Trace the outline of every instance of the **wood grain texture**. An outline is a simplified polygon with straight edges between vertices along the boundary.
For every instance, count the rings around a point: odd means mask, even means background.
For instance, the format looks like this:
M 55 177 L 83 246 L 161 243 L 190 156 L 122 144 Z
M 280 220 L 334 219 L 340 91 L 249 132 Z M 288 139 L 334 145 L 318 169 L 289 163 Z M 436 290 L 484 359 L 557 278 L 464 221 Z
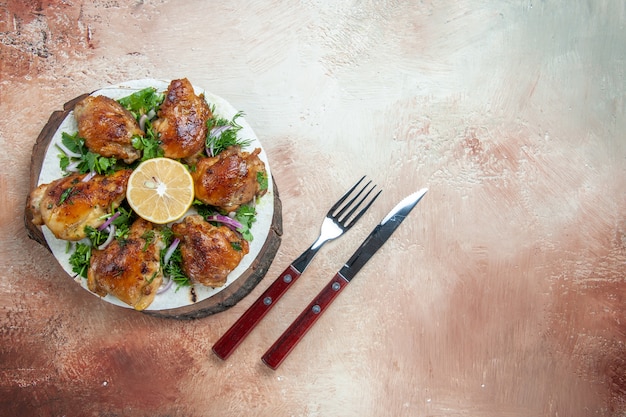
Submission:
M 242 2 L 98 0 L 26 2 L 11 0 L 0 5 L 0 162 L 0 225 L 2 229 L 0 289 L 0 415 L 170 416 L 565 416 L 623 416 L 626 412 L 626 169 L 625 112 L 626 5 L 621 1 L 555 2 L 516 0 L 335 1 L 299 0 Z M 22 221 L 32 147 L 51 112 L 73 97 L 124 80 L 149 77 L 171 79 L 182 75 L 240 108 L 267 151 L 283 205 L 283 240 L 266 277 L 275 278 L 316 236 L 327 206 L 359 177 L 367 173 L 384 191 L 363 219 L 348 234 L 323 249 L 299 280 L 226 362 L 213 357 L 211 346 L 272 281 L 263 280 L 240 302 L 224 312 L 196 320 L 166 320 L 94 302 L 92 296 L 65 279 L 49 252 L 28 237 Z M 427 197 L 325 313 L 276 372 L 266 368 L 259 358 L 350 255 L 375 224 L 401 197 L 422 187 L 430 188 Z

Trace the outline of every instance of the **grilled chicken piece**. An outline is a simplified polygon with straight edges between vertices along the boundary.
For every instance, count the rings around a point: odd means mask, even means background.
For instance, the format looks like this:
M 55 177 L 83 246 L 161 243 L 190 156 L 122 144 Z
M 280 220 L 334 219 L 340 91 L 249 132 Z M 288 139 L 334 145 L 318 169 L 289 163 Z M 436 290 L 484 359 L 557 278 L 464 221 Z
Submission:
M 216 227 L 203 219 L 201 215 L 189 215 L 182 222 L 171 225 L 175 236 L 181 240 L 180 247 L 182 258 L 182 266 L 185 273 L 191 280 L 207 286 L 216 287 L 224 285 L 230 272 L 235 269 L 242 259 L 249 251 L 249 244 L 239 234 L 225 226 Z
M 261 188 L 258 177 L 267 175 L 265 166 L 258 156 L 260 149 L 255 149 L 252 153 L 242 152 L 238 146 L 230 146 L 215 157 L 201 158 L 197 164 L 195 170 L 192 174 L 196 198 L 207 204 L 211 205 L 229 212 L 236 210 L 239 206 L 265 194 L 267 190 Z
M 158 112 L 158 118 L 153 123 L 153 127 L 158 134 L 164 152 L 164 156 L 175 159 L 192 157 L 202 151 L 205 145 L 207 130 L 207 120 L 212 117 L 211 111 L 203 95 L 196 95 L 192 86 L 187 78 L 176 80 L 171 80 L 165 98 Z
M 47 184 L 43 184 L 31 192 L 27 205 L 33 216 L 33 225 L 45 225 L 57 238 L 65 240 L 76 241 L 86 237 L 85 226 L 97 228 L 105 222 L 103 216 L 119 206 L 125 197 L 127 185 L 131 170 L 121 170 L 109 175 L 96 175 L 87 181 L 83 181 L 87 174 L 73 174 L 59 179 Z
M 165 246 L 165 242 L 161 232 L 161 227 L 139 218 L 130 227 L 128 238 L 121 242 L 114 239 L 104 250 L 93 250 L 88 271 L 87 283 L 89 290 L 101 296 L 113 295 L 137 310 L 143 310 L 151 304 L 163 279 L 163 275 L 160 260 L 160 252 Z
M 131 139 L 135 136 L 145 136 L 134 116 L 119 103 L 111 98 L 103 96 L 88 96 L 75 105 L 74 114 L 78 124 L 78 133 L 80 137 L 84 138 L 86 147 L 93 152 L 106 157 L 113 157 L 120 159 L 129 164 L 141 157 L 141 152 L 133 147 Z

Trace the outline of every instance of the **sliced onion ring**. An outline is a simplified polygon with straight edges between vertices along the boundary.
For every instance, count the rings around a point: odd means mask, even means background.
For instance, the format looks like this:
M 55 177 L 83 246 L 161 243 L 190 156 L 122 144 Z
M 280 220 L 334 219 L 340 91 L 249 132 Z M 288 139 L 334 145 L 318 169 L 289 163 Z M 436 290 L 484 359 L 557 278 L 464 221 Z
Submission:
M 209 136 L 215 138 L 219 138 L 223 132 L 230 129 L 232 127 L 228 125 L 222 125 L 224 126 L 220 126 L 212 128 L 209 134 Z
M 106 240 L 102 244 L 97 247 L 98 250 L 102 250 L 106 248 L 113 240 L 115 236 L 115 225 L 111 224 L 108 228 L 108 231 L 109 235 Z
M 121 213 L 118 211 L 111 216 L 100 226 L 99 226 L 97 230 L 100 231 L 101 231 L 107 228 L 116 218 L 120 216 Z
M 56 146 L 69 157 L 77 158 L 81 158 L 83 156 L 82 155 L 71 151 L 64 145 L 61 143 L 56 143 Z
M 96 174 L 96 172 L 94 171 L 90 171 L 82 180 L 82 182 L 87 182 L 91 180 Z
M 71 163 L 64 169 L 68 172 L 78 172 L 78 166 L 80 165 L 81 161 L 75 161 Z
M 240 222 L 230 217 L 218 214 L 218 215 L 209 216 L 207 217 L 207 221 L 214 221 L 223 223 L 227 226 L 234 230 L 242 228 L 243 226 Z
M 228 125 L 224 125 L 224 126 L 213 127 L 209 133 L 209 138 L 213 138 L 215 139 L 219 138 L 224 131 L 228 130 L 232 127 Z M 205 149 L 207 156 L 211 157 L 215 156 L 214 147 L 214 141 L 210 141 L 210 142 L 209 146 L 205 147 Z
M 174 240 L 166 252 L 164 256 L 163 261 L 164 265 L 168 264 L 170 260 L 172 255 L 178 246 L 180 242 L 180 238 L 175 238 Z M 169 290 L 173 284 L 173 280 L 168 277 L 168 281 L 165 285 L 161 285 L 155 294 L 161 294 Z
M 144 114 L 140 117 L 139 122 L 139 126 L 141 130 L 145 132 L 145 122 L 149 119 L 147 115 L 145 114 Z
M 175 238 L 174 240 L 166 252 L 164 256 L 164 260 L 163 261 L 165 265 L 169 263 L 171 256 L 178 246 L 180 242 L 180 238 Z
M 167 291 L 171 288 L 173 284 L 173 280 L 172 279 L 168 279 L 168 281 L 165 285 L 161 285 L 157 291 L 156 294 L 161 294 Z

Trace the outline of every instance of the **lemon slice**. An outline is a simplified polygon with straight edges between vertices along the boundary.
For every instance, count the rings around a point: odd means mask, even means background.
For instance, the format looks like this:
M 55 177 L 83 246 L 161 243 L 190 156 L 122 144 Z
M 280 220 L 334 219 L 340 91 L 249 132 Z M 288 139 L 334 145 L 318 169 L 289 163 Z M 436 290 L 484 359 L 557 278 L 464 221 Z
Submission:
M 154 158 L 142 162 L 132 173 L 129 178 L 126 195 L 129 205 L 142 218 L 156 224 L 165 224 L 176 220 L 182 217 L 190 207 L 194 199 L 194 186 L 192 177 L 184 165 L 172 159 L 166 158 Z

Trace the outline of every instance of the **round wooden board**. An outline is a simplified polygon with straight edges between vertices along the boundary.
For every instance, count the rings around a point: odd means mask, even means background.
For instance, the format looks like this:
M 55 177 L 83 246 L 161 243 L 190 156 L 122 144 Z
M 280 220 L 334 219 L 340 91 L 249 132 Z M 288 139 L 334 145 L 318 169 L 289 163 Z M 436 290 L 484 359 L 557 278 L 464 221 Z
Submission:
M 210 297 L 191 305 L 172 309 L 143 311 L 144 314 L 166 318 L 181 319 L 192 319 L 205 317 L 225 310 L 233 306 L 251 292 L 263 278 L 271 264 L 281 243 L 282 232 L 282 208 L 276 183 L 274 181 L 274 208 L 271 226 L 266 240 L 258 256 L 247 270 L 225 289 Z M 30 180 L 30 190 L 37 187 L 42 165 L 48 146 L 59 126 L 76 104 L 89 94 L 84 94 L 68 102 L 63 106 L 63 110 L 59 110 L 52 113 L 48 121 L 40 133 L 34 146 L 31 157 Z M 24 220 L 28 236 L 50 250 L 41 229 L 32 223 L 32 216 L 27 208 L 25 209 Z

